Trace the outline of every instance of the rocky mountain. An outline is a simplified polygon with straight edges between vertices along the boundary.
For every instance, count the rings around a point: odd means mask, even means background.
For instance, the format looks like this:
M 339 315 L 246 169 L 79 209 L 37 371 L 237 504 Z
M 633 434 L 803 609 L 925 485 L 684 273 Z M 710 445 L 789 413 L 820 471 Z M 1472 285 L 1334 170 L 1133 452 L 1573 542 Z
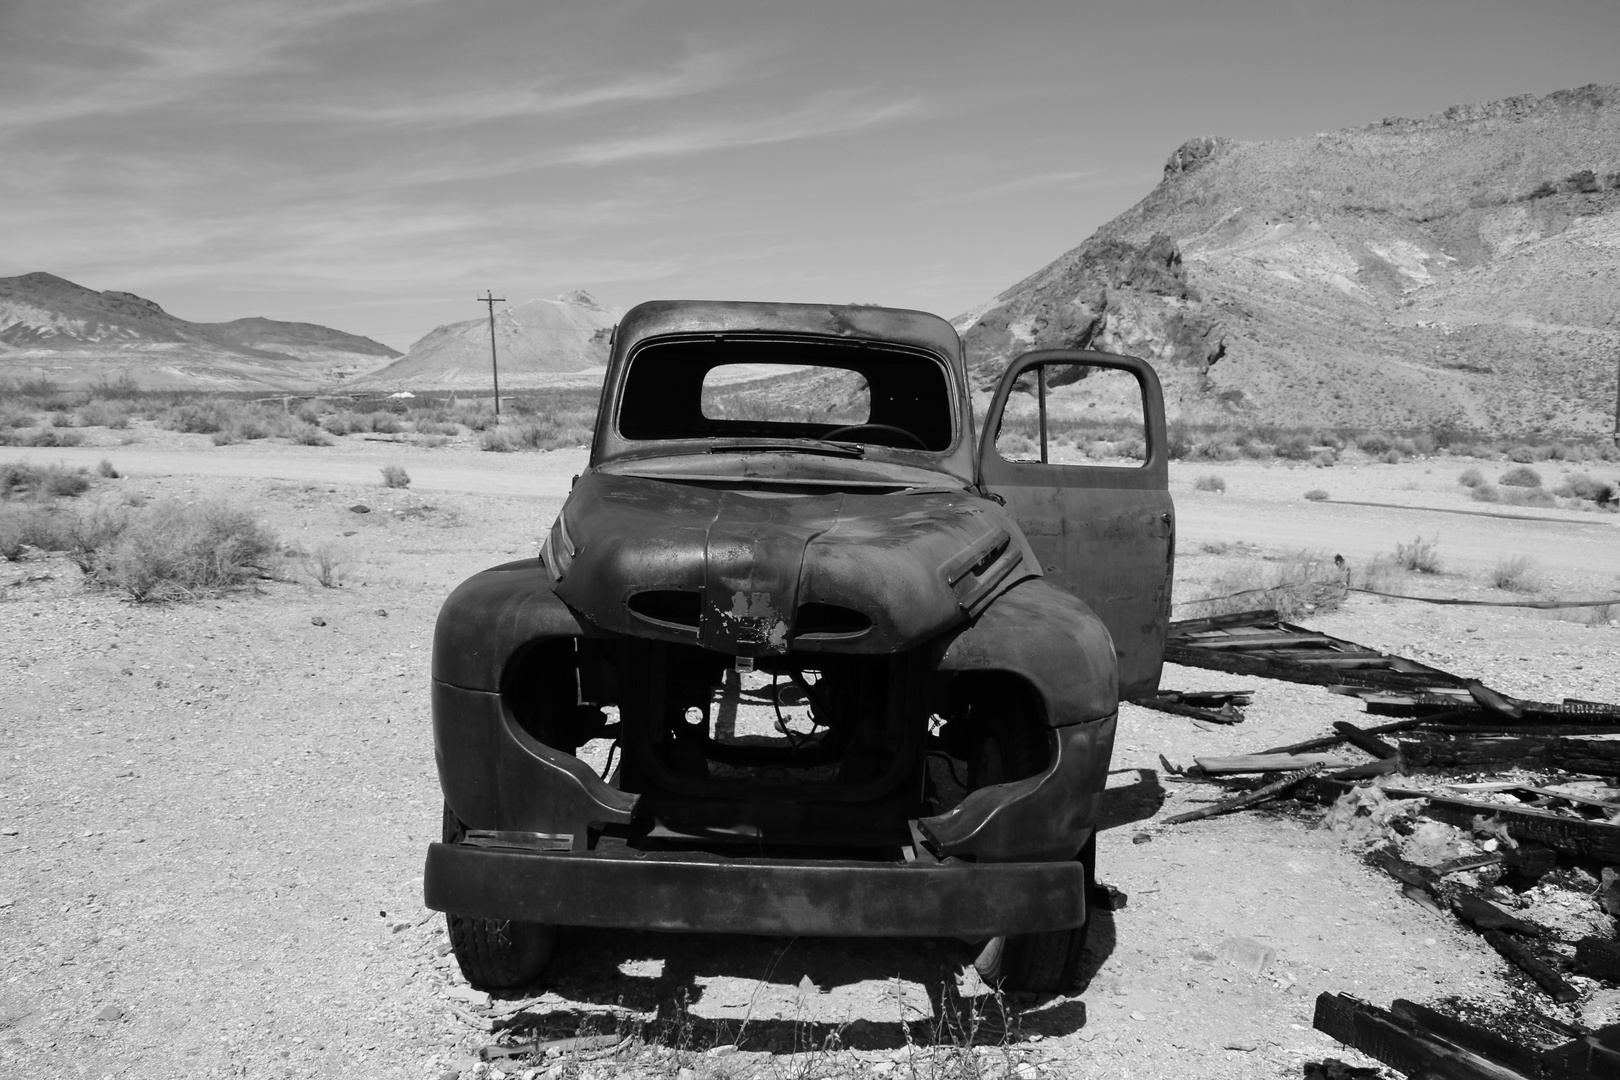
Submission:
M 538 299 L 494 311 L 495 331 L 501 387 L 517 389 L 552 381 L 561 373 L 592 372 L 606 365 L 610 335 L 621 312 L 604 306 L 588 293 L 576 290 L 549 301 Z M 413 344 L 403 358 L 356 382 L 363 386 L 383 388 L 488 388 L 491 381 L 490 333 L 488 316 L 438 327 Z
M 63 387 L 86 386 L 104 380 L 130 379 L 144 389 L 234 390 L 303 390 L 382 365 L 400 353 L 370 339 L 312 324 L 249 318 L 214 324 L 191 322 L 171 315 L 154 302 L 124 291 L 94 291 L 57 276 L 42 272 L 0 279 L 0 380 L 48 379 Z
M 1080 347 L 1134 353 L 1154 361 L 1166 385 L 1171 415 L 1188 420 L 1397 428 L 1449 425 L 1485 431 L 1607 431 L 1613 422 L 1620 337 L 1620 87 L 1589 86 L 1539 97 L 1525 96 L 1285 141 L 1191 140 L 1173 152 L 1154 191 L 1079 246 L 958 320 L 980 385 L 992 380 L 1008 357 L 1029 347 Z

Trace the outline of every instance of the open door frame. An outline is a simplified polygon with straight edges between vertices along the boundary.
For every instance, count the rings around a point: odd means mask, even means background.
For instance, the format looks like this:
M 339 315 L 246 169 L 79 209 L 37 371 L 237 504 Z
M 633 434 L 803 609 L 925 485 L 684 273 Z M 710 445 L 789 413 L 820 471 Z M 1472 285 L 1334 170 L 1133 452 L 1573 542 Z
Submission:
M 1160 382 L 1152 367 L 1138 358 L 1085 350 L 1035 350 L 1015 358 L 1004 373 L 987 410 L 978 453 L 977 475 L 979 490 L 1006 503 L 1039 559 L 1047 579 L 1085 601 L 1110 629 L 1119 663 L 1121 698 L 1140 697 L 1157 691 L 1169 616 L 1174 557 L 1174 509 L 1168 490 L 1168 457 L 1165 413 Z M 1142 393 L 1146 459 L 1139 468 L 1050 463 L 1047 458 L 1044 381 L 1039 381 L 1042 462 L 1008 461 L 995 450 L 1004 409 L 1017 379 L 1031 369 L 1052 364 L 1080 364 L 1126 371 L 1135 376 Z

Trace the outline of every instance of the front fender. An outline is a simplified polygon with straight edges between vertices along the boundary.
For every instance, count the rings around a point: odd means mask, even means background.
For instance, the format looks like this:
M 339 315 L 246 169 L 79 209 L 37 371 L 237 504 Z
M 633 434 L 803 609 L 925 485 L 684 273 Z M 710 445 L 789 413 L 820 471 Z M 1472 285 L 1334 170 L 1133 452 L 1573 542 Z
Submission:
M 554 594 L 552 578 L 538 558 L 504 564 L 476 574 L 459 585 L 441 607 L 434 632 L 433 677 L 436 681 L 467 689 L 497 691 L 501 686 L 504 666 L 520 647 L 539 638 L 587 636 L 587 623 Z
M 1033 689 L 1042 704 L 1046 723 L 1053 728 L 1111 717 L 1118 711 L 1118 676 L 1114 647 L 1106 627 L 1084 602 L 1043 579 L 1031 579 L 1014 586 L 995 600 L 979 618 L 941 639 L 937 671 L 969 673 L 1005 672 L 1019 677 Z

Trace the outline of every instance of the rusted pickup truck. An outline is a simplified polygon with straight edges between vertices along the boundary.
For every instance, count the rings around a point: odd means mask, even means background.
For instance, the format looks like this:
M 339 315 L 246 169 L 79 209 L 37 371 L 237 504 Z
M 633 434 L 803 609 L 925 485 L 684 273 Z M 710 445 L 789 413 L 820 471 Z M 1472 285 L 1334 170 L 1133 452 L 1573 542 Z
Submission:
M 1085 937 L 1099 811 L 1121 698 L 1154 691 L 1161 671 L 1174 550 L 1161 390 L 1153 369 L 1134 357 L 1045 350 L 1019 356 L 975 407 L 960 339 L 948 321 L 920 312 L 873 307 L 654 301 L 630 310 L 616 330 L 589 459 L 535 557 L 495 567 L 466 580 L 444 603 L 434 635 L 432 701 L 435 753 L 445 802 L 443 839 L 426 856 L 426 903 L 447 913 L 454 951 L 469 982 L 485 989 L 529 985 L 546 964 L 558 926 L 837 936 L 947 936 L 980 943 L 979 971 L 1008 988 L 1059 991 L 1074 979 Z M 976 408 L 985 409 L 985 436 L 975 438 Z

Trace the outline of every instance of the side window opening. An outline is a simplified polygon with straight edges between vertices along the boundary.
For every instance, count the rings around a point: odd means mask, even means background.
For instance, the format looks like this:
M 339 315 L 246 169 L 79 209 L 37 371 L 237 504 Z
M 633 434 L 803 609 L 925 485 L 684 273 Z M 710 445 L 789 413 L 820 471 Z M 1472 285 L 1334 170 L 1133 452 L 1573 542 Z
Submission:
M 1147 463 L 1149 452 L 1145 401 L 1142 388 L 1135 375 L 1129 371 L 1086 363 L 1052 362 L 1030 368 L 1017 379 L 1003 411 L 994 449 L 1003 460 L 1138 469 Z

